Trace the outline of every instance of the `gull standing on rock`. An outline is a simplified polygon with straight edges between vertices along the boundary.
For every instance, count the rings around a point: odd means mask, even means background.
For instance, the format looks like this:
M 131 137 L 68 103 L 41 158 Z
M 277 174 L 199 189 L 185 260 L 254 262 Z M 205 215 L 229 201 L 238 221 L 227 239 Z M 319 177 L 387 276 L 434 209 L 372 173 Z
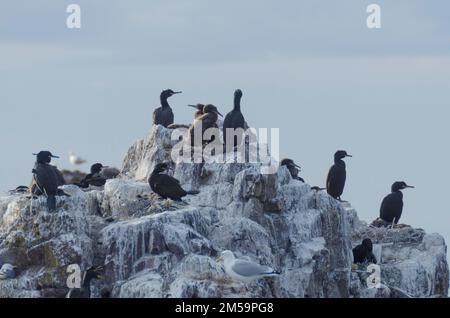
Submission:
M 224 265 L 225 271 L 233 280 L 240 281 L 248 283 L 254 280 L 264 277 L 270 277 L 277 276 L 281 273 L 276 271 L 272 268 L 268 266 L 261 265 L 253 262 L 241 259 L 236 259 L 232 251 L 226 250 L 221 253 L 219 261 L 223 261 Z

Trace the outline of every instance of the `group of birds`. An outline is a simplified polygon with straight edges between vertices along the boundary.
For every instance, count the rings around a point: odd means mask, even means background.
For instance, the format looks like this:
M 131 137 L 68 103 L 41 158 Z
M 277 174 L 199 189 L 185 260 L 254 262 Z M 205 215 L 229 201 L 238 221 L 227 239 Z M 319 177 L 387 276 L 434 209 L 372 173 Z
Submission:
M 54 166 L 50 164 L 53 158 L 60 158 L 49 151 L 40 151 L 36 155 L 36 162 L 32 171 L 33 177 L 31 188 L 21 186 L 13 190 L 18 193 L 30 192 L 34 195 L 39 196 L 44 195 L 47 199 L 47 207 L 49 211 L 56 211 L 56 196 L 69 196 L 58 187 L 66 184 L 62 173 Z M 187 195 L 196 195 L 199 191 L 187 191 L 183 189 L 179 181 L 168 173 L 171 168 L 171 163 L 164 162 L 156 164 L 148 180 L 151 190 L 164 199 L 179 201 Z M 231 251 L 224 251 L 221 255 L 225 270 L 232 278 L 243 281 L 250 281 L 256 278 L 279 275 L 279 273 L 269 267 L 248 261 L 235 258 Z M 236 130 L 241 129 L 245 131 L 249 127 L 241 111 L 241 101 L 243 94 L 241 90 L 237 89 L 234 94 L 234 107 L 225 117 L 222 127 L 223 133 L 223 145 L 227 147 L 229 143 L 233 150 L 242 143 L 242 135 L 236 134 Z M 194 135 L 199 132 L 203 134 L 209 128 L 218 128 L 218 117 L 222 115 L 214 104 L 192 104 L 188 107 L 196 108 L 192 125 L 187 126 L 188 130 L 186 138 L 191 145 L 195 145 L 194 140 Z M 343 150 L 338 150 L 334 155 L 334 163 L 328 172 L 325 188 L 312 187 L 313 190 L 326 190 L 329 195 L 340 202 L 344 190 L 346 179 L 346 165 L 343 158 L 353 157 Z M 403 207 L 403 196 L 401 190 L 414 187 L 407 185 L 403 180 L 392 184 L 391 193 L 384 198 L 381 205 L 379 218 L 387 224 L 397 224 L 401 216 Z M 81 188 L 98 187 L 104 186 L 107 180 L 117 177 L 119 170 L 97 163 L 91 166 L 90 173 L 76 185 Z M 161 106 L 153 111 L 153 124 L 163 126 L 167 128 L 176 128 L 181 125 L 174 124 L 174 114 L 168 102 L 169 98 L 181 92 L 169 89 L 162 91 L 160 97 Z M 364 239 L 361 244 L 353 249 L 354 263 L 377 262 L 372 252 L 372 240 Z M 81 297 L 90 297 L 90 281 L 100 276 L 100 268 L 92 268 L 85 272 L 82 288 L 77 291 L 70 291 L 67 297 L 72 298 L 81 292 Z M 299 175 L 302 168 L 291 159 L 286 158 L 280 161 L 280 166 L 285 166 L 294 180 L 305 182 Z M 10 278 L 15 275 L 13 265 L 5 264 L 0 271 L 0 278 Z M 70 161 L 77 165 L 85 163 L 83 159 L 71 154 Z M 208 140 L 202 140 L 202 146 L 216 139 Z M 233 140 L 227 139 L 229 130 L 232 134 Z

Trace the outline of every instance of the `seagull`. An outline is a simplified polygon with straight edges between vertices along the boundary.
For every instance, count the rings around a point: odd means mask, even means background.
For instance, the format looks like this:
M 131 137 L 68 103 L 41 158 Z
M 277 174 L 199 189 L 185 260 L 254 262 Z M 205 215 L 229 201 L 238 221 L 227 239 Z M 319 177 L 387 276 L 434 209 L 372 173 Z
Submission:
M 69 160 L 72 165 L 81 165 L 87 162 L 86 161 L 86 160 L 78 156 L 72 152 L 69 152 Z
M 224 265 L 225 271 L 233 280 L 240 281 L 247 283 L 260 278 L 265 277 L 277 276 L 281 273 L 276 271 L 272 268 L 268 266 L 261 265 L 253 262 L 241 259 L 236 259 L 232 251 L 226 250 L 221 253 L 219 261 L 223 261 Z
M 16 275 L 15 270 L 16 267 L 10 264 L 6 263 L 1 267 L 0 272 L 0 280 L 12 279 L 15 278 Z

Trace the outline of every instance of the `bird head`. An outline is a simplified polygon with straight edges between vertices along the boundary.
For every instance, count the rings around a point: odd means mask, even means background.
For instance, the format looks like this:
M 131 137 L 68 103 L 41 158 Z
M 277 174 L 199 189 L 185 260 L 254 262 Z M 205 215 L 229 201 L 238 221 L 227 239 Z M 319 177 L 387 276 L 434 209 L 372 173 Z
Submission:
M 394 182 L 391 187 L 391 191 L 394 192 L 408 188 L 414 188 L 414 186 L 410 186 L 408 185 L 403 181 L 396 181 L 398 182 Z
M 224 250 L 226 251 L 221 252 L 221 254 L 217 261 L 222 261 L 226 263 L 227 262 L 232 261 L 235 257 L 233 253 L 229 250 Z
M 373 247 L 373 245 L 371 239 L 367 238 L 365 238 L 362 242 L 362 244 L 365 248 L 368 251 L 372 251 Z
M 50 163 L 52 158 L 59 158 L 58 156 L 54 156 L 50 151 L 41 151 L 38 153 L 32 153 L 37 157 L 36 161 L 39 163 Z
M 335 162 L 337 160 L 338 160 L 342 159 L 346 157 L 352 157 L 352 155 L 346 154 L 348 153 L 344 150 L 338 150 L 334 155 Z
M 102 280 L 103 278 L 104 266 L 99 266 L 95 267 L 93 266 L 86 271 L 85 276 L 85 280 L 98 279 Z
M 280 164 L 282 166 L 287 166 L 289 168 L 293 167 L 291 168 L 297 167 L 295 168 L 301 169 L 301 167 L 299 165 L 295 164 L 295 162 L 291 159 L 285 158 L 287 159 L 283 159 Z
M 171 169 L 169 164 L 165 163 L 158 163 L 155 167 L 153 171 L 153 173 L 161 173 Z
M 170 89 L 169 89 L 162 91 L 160 96 L 162 100 L 163 99 L 166 99 L 176 94 L 179 94 L 183 92 L 179 91 L 174 91 Z
M 240 89 L 236 89 L 235 93 L 234 94 L 235 98 L 242 98 L 243 94 L 243 93 Z
M 206 113 L 214 113 L 221 116 L 222 117 L 224 116 L 218 111 L 217 107 L 211 104 L 209 104 L 207 105 L 203 108 L 203 112 Z
M 103 168 L 107 168 L 100 163 L 96 163 L 91 166 L 90 171 L 92 174 L 99 173 L 101 172 Z
M 191 104 L 187 106 L 195 108 L 199 111 L 203 111 L 203 109 L 205 105 L 203 104 L 199 104 L 193 105 Z

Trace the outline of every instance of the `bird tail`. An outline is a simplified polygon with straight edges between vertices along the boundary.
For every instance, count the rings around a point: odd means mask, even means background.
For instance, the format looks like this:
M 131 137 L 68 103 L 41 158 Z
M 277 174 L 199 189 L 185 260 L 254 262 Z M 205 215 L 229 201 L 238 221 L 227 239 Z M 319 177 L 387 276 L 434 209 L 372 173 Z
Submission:
M 50 212 L 54 212 L 56 209 L 56 199 L 55 195 L 48 195 L 47 199 L 47 203 L 48 211 Z
M 200 191 L 194 190 L 190 191 L 186 191 L 186 194 L 189 195 L 196 195 L 200 193 Z

